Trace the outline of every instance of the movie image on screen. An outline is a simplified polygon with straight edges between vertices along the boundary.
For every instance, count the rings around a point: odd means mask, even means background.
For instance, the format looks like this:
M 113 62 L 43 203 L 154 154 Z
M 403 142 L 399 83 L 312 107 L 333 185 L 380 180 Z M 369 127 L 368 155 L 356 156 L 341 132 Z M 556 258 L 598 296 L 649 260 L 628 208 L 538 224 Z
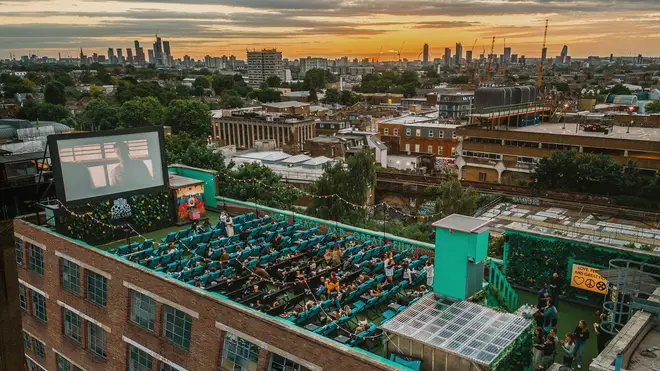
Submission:
M 159 136 L 157 130 L 152 132 L 56 140 L 66 201 L 72 201 L 128 192 L 143 189 L 164 186 L 163 164 Z

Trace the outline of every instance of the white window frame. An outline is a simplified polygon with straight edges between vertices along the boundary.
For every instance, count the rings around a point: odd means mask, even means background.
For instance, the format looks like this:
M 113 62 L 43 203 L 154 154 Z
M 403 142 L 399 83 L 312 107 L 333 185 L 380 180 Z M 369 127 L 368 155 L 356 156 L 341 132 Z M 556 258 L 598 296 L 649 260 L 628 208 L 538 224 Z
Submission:
M 399 132 L 398 134 L 398 128 L 394 128 L 393 130 L 393 134 L 394 136 L 398 136 Z
M 388 128 L 384 128 L 383 131 L 384 131 L 384 135 L 389 135 L 389 130 Z
M 433 138 L 434 136 L 434 130 L 430 129 L 428 131 L 428 136 L 429 138 Z

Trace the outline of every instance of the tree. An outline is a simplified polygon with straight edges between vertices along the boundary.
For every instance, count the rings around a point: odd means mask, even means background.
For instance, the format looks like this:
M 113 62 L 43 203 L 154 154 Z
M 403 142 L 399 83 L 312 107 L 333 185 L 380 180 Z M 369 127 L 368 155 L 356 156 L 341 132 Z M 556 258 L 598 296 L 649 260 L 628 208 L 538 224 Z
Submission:
M 657 100 L 653 102 L 646 105 L 646 111 L 650 113 L 660 113 L 660 100 Z
M 308 70 L 305 74 L 304 80 L 304 84 L 306 89 L 314 89 L 319 90 L 325 88 L 326 84 L 331 83 L 336 81 L 336 77 L 326 69 L 320 69 L 317 68 Z
M 71 87 L 75 86 L 75 82 L 74 81 L 68 73 L 62 73 L 64 74 L 59 74 L 55 76 L 55 80 L 58 81 L 67 87 Z
M 373 155 L 370 151 L 364 150 L 350 157 L 344 162 L 338 162 L 333 165 L 329 165 L 320 179 L 313 184 L 312 189 L 315 196 L 307 210 L 310 215 L 329 220 L 340 220 L 345 223 L 356 223 L 366 218 L 366 210 L 352 205 L 366 205 L 369 189 L 375 185 L 376 175 Z M 333 196 L 338 195 L 341 199 Z
M 266 80 L 266 83 L 268 87 L 273 88 L 280 87 L 281 83 L 281 78 L 275 75 L 271 75 L 273 76 L 269 76 Z
M 308 98 L 308 102 L 313 103 L 318 102 L 318 97 L 315 89 L 310 89 Z
M 119 108 L 110 104 L 105 99 L 94 99 L 88 103 L 88 104 L 77 118 L 78 128 L 82 130 L 90 131 L 103 130 L 111 130 L 116 128 L 119 123 Z
M 46 103 L 64 105 L 66 102 L 66 93 L 64 84 L 58 81 L 51 81 L 47 83 L 44 92 L 44 100 Z
M 615 95 L 630 95 L 631 93 L 630 89 L 621 84 L 617 84 L 605 92 Z
M 165 142 L 166 153 L 169 164 L 179 164 L 204 169 L 214 170 L 224 174 L 228 171 L 225 165 L 224 158 L 221 153 L 215 153 L 207 148 L 206 141 L 204 138 L 195 138 L 184 132 L 171 135 L 166 137 Z
M 342 105 L 351 106 L 357 103 L 358 101 L 362 100 L 362 96 L 347 90 L 345 90 L 341 92 L 341 97 L 340 102 Z
M 192 84 L 193 88 L 201 87 L 199 88 L 205 89 L 210 88 L 210 84 L 208 80 L 204 77 L 197 77 Z
M 166 137 L 165 147 L 169 164 L 181 164 L 189 166 L 217 171 L 219 180 L 223 186 L 219 189 L 220 195 L 236 199 L 253 202 L 263 205 L 283 209 L 290 209 L 293 203 L 298 197 L 299 192 L 282 183 L 281 178 L 269 168 L 258 164 L 246 164 L 235 168 L 226 166 L 223 155 L 209 150 L 203 138 L 195 138 L 183 132 Z M 256 178 L 259 182 L 254 181 Z
M 119 126 L 125 128 L 152 126 L 164 125 L 164 109 L 156 97 L 137 97 L 122 104 L 119 110 Z
M 185 132 L 193 136 L 201 137 L 205 137 L 209 134 L 211 127 L 211 117 L 208 105 L 202 101 L 192 100 L 172 100 L 165 111 L 165 125 L 171 126 L 174 133 Z
M 251 91 L 248 95 L 248 98 L 255 99 L 263 103 L 270 102 L 279 102 L 281 99 L 281 92 L 271 89 L 259 89 Z
M 560 150 L 553 152 L 551 156 L 542 158 L 534 169 L 533 178 L 533 186 L 539 189 L 606 195 L 624 194 L 628 192 L 636 192 L 642 187 L 640 178 L 634 163 L 629 163 L 627 167 L 614 162 L 610 156 L 593 154 L 578 153 L 574 150 Z
M 294 201 L 298 198 L 300 193 L 297 189 L 288 186 L 282 182 L 280 176 L 266 166 L 259 164 L 250 163 L 241 165 L 235 169 L 231 169 L 228 173 L 229 176 L 222 182 L 223 186 L 220 190 L 220 194 L 227 197 L 253 202 L 258 204 L 281 209 L 291 209 Z
M 439 186 L 430 188 L 427 192 L 436 200 L 436 212 L 440 213 L 444 216 L 448 216 L 454 214 L 458 214 L 472 216 L 477 210 L 479 195 L 472 187 L 464 188 L 458 180 L 454 179 L 444 183 Z
M 18 113 L 18 118 L 26 119 L 32 121 L 40 120 L 43 121 L 51 121 L 62 122 L 69 118 L 71 113 L 70 110 L 63 106 L 46 103 L 36 103 L 36 101 L 30 97 L 31 98 L 25 100 L 21 108 Z
M 327 89 L 325 95 L 324 99 L 324 103 L 329 104 L 335 104 L 340 102 L 341 98 L 339 91 L 336 89 L 334 89 L 330 88 L 332 89 Z
M 224 92 L 221 99 L 221 107 L 226 109 L 235 108 L 242 108 L 245 103 L 241 97 L 233 90 L 229 90 Z
M 465 75 L 460 75 L 462 76 L 457 76 L 452 78 L 450 81 L 451 84 L 466 84 L 470 82 L 470 78 L 469 77 Z

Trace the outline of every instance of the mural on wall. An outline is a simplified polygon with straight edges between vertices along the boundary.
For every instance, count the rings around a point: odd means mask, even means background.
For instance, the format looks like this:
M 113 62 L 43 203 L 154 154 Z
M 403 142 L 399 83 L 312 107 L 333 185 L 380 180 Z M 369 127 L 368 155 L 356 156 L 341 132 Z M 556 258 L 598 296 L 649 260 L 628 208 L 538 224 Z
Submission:
M 435 159 L 435 170 L 443 174 L 448 175 L 456 175 L 458 171 L 458 167 L 455 163 L 453 158 L 437 157 Z
M 139 233 L 145 233 L 171 226 L 172 221 L 171 198 L 168 192 L 158 192 L 152 194 L 121 197 L 96 203 L 90 203 L 73 206 L 66 206 L 75 214 L 64 213 L 58 223 L 58 227 L 61 233 L 67 236 L 84 241 L 91 244 L 99 244 L 126 238 L 127 233 L 125 225 L 129 224 Z M 108 225 L 97 223 L 95 219 Z
M 204 201 L 203 202 L 204 184 L 199 184 L 188 187 L 179 188 L 175 190 L 176 202 L 176 211 L 177 222 L 180 223 L 197 220 L 205 218 L 207 213 Z

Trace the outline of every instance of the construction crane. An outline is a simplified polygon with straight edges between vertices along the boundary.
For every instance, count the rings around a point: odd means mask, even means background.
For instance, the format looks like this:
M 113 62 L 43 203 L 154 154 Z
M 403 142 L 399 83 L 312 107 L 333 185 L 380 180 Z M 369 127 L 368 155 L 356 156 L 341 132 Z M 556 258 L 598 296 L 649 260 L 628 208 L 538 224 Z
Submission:
M 542 53 L 541 60 L 539 64 L 537 76 L 536 86 L 540 88 L 542 86 L 543 78 L 543 63 L 544 65 L 543 51 L 546 47 L 546 43 L 548 26 L 548 20 L 546 19 L 545 23 L 545 27 L 543 40 Z
M 379 51 L 377 55 L 376 56 L 372 58 L 372 63 L 377 63 L 379 62 L 379 58 L 382 53 L 382 46 L 381 46 Z
M 503 60 L 503 73 L 502 73 L 505 78 L 506 76 L 507 62 L 507 58 L 505 53 Z M 506 38 L 504 38 L 503 47 L 504 47 L 504 51 L 506 51 Z
M 405 40 L 404 40 L 399 50 L 391 50 L 397 55 L 398 59 L 398 62 L 401 62 L 401 53 L 405 44 Z
M 494 53 L 495 37 L 496 36 L 493 36 L 490 53 L 488 56 L 487 71 L 487 81 L 490 81 L 491 79 L 491 69 L 492 57 Z

